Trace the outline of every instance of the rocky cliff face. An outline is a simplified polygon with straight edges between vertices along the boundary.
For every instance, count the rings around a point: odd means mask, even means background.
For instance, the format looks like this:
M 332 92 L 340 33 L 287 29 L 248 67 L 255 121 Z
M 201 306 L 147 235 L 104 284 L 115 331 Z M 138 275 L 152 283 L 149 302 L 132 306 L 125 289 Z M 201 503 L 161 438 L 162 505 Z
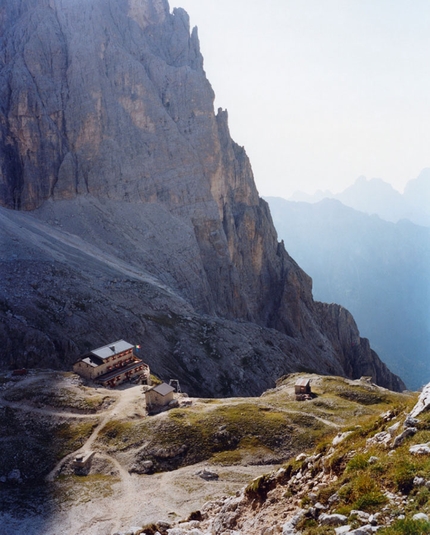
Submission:
M 19 354 L 44 353 L 65 363 L 87 346 L 105 343 L 108 336 L 137 339 L 148 348 L 148 360 L 158 361 L 161 372 L 183 374 L 185 381 L 195 368 L 204 383 L 212 369 L 197 346 L 211 347 L 209 354 L 240 359 L 234 367 L 228 358 L 218 378 L 208 382 L 206 392 L 238 393 L 252 375 L 254 392 L 260 391 L 280 373 L 302 366 L 354 376 L 362 370 L 354 361 L 356 351 L 345 345 L 338 333 L 347 332 L 346 338 L 360 339 L 355 324 L 334 312 L 325 313 L 312 300 L 311 281 L 278 243 L 267 204 L 259 198 L 246 152 L 230 138 L 226 111 L 213 112 L 213 91 L 205 75 L 196 30 L 190 31 L 188 16 L 181 8 L 170 11 L 165 0 L 6 0 L 0 9 L 0 202 L 5 208 L 33 212 L 16 216 L 9 210 L 2 210 L 4 250 L 3 275 L 10 283 L 2 288 L 4 358 L 9 364 L 21 362 Z M 366 368 L 378 383 L 400 389 L 403 384 L 384 367 L 365 344 Z M 191 336 L 181 340 L 186 329 L 179 320 L 172 335 L 172 321 L 160 319 L 160 309 L 169 316 L 198 318 L 197 332 L 205 324 L 204 340 Z M 263 363 L 261 344 L 267 343 L 277 352 L 276 361 Z M 221 330 L 228 331 L 241 340 L 220 348 Z M 104 291 L 120 272 L 123 284 L 119 293 Z M 117 311 L 119 302 L 140 319 L 130 322 Z M 35 325 L 34 307 L 48 314 L 44 325 Z M 32 339 L 17 350 L 15 341 L 23 332 Z M 257 349 L 242 350 L 257 332 Z M 50 286 L 62 286 L 65 296 L 51 295 Z M 206 316 L 212 317 L 212 341 L 209 345 Z M 241 360 L 246 357 L 253 362 L 246 374 Z M 70 304 L 77 295 L 82 306 Z M 266 369 L 255 376 L 258 365 Z

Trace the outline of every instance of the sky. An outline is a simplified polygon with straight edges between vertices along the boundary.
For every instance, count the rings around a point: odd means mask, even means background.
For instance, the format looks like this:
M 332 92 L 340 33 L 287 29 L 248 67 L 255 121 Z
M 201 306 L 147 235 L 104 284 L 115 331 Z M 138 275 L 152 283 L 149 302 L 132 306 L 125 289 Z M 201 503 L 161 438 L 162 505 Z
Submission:
M 312 194 L 319 189 L 340 192 L 362 175 L 368 178 L 382 178 L 401 193 L 407 181 L 416 177 L 422 169 L 430 165 L 430 1 L 421 0 L 170 0 L 170 8 L 182 7 L 189 13 L 191 27 L 197 26 L 206 74 L 216 94 L 215 106 L 228 110 L 231 136 L 239 145 L 244 146 L 251 161 L 259 195 L 289 198 L 296 189 Z

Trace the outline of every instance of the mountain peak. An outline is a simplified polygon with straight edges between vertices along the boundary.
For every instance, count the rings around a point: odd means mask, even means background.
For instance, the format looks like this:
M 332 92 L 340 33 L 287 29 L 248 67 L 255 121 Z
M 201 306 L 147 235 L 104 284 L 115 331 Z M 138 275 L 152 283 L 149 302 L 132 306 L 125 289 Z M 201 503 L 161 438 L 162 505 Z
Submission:
M 312 301 L 312 281 L 279 244 L 267 204 L 258 195 L 246 150 L 231 139 L 226 111 L 214 112 L 214 92 L 203 70 L 196 29 L 190 33 L 189 17 L 182 8 L 171 12 L 165 0 L 85 0 L 22 0 L 15 10 L 15 0 L 6 0 L 6 18 L 0 21 L 4 62 L 0 67 L 0 204 L 11 210 L 1 210 L 1 218 L 21 245 L 5 238 L 18 260 L 3 266 L 1 296 L 7 304 L 0 310 L 9 326 L 1 358 L 10 365 L 20 363 L 36 344 L 39 354 L 28 359 L 36 366 L 38 358 L 66 366 L 87 346 L 103 346 L 114 333 L 116 339 L 146 339 L 148 346 L 148 363 L 173 372 L 194 391 L 230 395 L 249 390 L 257 394 L 280 375 L 302 365 L 333 373 L 354 375 L 366 369 L 380 384 L 398 389 L 403 386 L 360 339 L 353 318 L 334 306 L 327 309 Z M 41 261 L 53 264 L 51 285 L 40 283 Z M 27 350 L 13 341 L 22 338 L 18 317 L 25 318 L 28 334 Z M 58 309 L 51 287 L 64 288 Z M 116 285 L 118 279 L 123 292 L 101 291 Z M 26 275 L 15 282 L 18 263 Z M 268 366 L 267 373 L 256 373 L 258 366 Z M 266 342 L 272 349 L 273 359 L 267 357 Z M 47 316 L 41 321 L 38 302 Z M 28 229 L 28 236 L 22 233 L 19 222 Z M 352 363 L 360 357 L 364 365 Z M 255 336 L 259 341 L 248 347 Z

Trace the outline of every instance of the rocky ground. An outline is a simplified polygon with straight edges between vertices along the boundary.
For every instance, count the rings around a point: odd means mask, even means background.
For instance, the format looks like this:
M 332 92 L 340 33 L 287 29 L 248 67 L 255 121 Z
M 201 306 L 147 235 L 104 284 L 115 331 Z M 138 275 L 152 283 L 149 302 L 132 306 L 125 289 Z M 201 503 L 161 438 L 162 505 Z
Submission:
M 366 382 L 311 375 L 315 398 L 306 402 L 294 401 L 293 388 L 297 375 L 286 377 L 276 387 L 258 398 L 201 399 L 178 396 L 178 407 L 152 416 L 147 415 L 141 386 L 125 386 L 115 391 L 86 385 L 74 374 L 34 371 L 17 380 L 7 374 L 2 376 L 0 424 L 2 428 L 0 495 L 2 502 L 2 534 L 83 535 L 125 533 L 156 533 L 226 534 L 294 533 L 296 519 L 302 534 L 333 533 L 333 522 L 356 528 L 364 520 L 379 526 L 392 521 L 400 515 L 429 511 L 424 491 L 430 478 L 430 469 L 425 466 L 416 467 L 415 476 L 419 477 L 406 495 L 390 479 L 383 491 L 385 497 L 377 510 L 365 504 L 362 508 L 339 491 L 356 455 L 360 452 L 356 465 L 369 476 L 384 470 L 390 471 L 389 459 L 396 463 L 409 447 L 426 436 L 426 420 L 413 432 L 412 420 L 403 428 L 406 412 L 413 404 L 415 396 L 390 392 Z M 78 453 L 96 452 L 86 470 L 76 473 L 73 462 Z M 423 505 L 419 511 L 410 504 L 416 490 Z M 394 444 L 403 433 L 404 444 Z
M 133 455 L 124 451 L 118 462 L 116 452 L 106 452 L 96 443 L 100 431 L 111 421 L 140 422 L 147 417 L 142 385 L 129 386 L 113 391 L 101 388 L 87 389 L 76 376 L 52 372 L 32 372 L 26 377 L 3 383 L 0 405 L 3 419 L 19 418 L 19 434 L 30 433 L 29 426 L 35 422 L 41 427 L 48 425 L 55 430 L 58 425 L 80 432 L 79 423 L 90 424 L 90 428 L 81 428 L 88 436 L 67 447 L 70 452 L 65 455 L 57 451 L 58 460 L 47 473 L 47 466 L 33 457 L 30 463 L 23 462 L 23 455 L 17 454 L 15 437 L 4 436 L 0 480 L 0 493 L 3 505 L 1 515 L 2 534 L 103 534 L 111 533 L 132 526 L 142 526 L 155 521 L 173 522 L 187 516 L 194 510 L 201 508 L 206 501 L 214 497 L 232 494 L 263 470 L 262 466 L 254 465 L 219 466 L 215 469 L 204 462 L 152 475 L 139 475 L 128 471 Z M 72 463 L 77 454 L 91 450 L 97 451 L 85 476 L 75 476 Z M 39 435 L 31 438 L 45 441 L 47 437 Z M 28 457 L 35 453 L 29 445 Z M 155 418 L 166 419 L 164 413 Z M 51 465 L 55 456 L 51 454 Z M 45 472 L 41 481 L 41 471 Z
M 303 453 L 276 471 L 256 478 L 236 496 L 206 504 L 199 518 L 168 531 L 169 535 L 229 535 L 248 534 L 317 535 L 332 534 L 369 535 L 376 532 L 392 535 L 412 534 L 423 535 L 430 533 L 430 442 L 421 442 L 430 439 L 429 396 L 428 384 L 410 414 L 390 409 L 383 413 L 366 429 L 360 426 L 338 433 L 330 443 L 309 454 Z

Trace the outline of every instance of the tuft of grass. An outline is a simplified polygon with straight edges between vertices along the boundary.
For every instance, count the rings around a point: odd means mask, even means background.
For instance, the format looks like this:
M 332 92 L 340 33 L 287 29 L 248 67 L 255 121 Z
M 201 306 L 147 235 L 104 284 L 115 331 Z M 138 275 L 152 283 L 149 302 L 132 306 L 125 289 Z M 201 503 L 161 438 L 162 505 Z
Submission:
M 419 509 L 430 503 L 430 491 L 427 487 L 423 487 L 419 489 L 418 490 L 415 496 L 415 502 L 417 506 L 418 510 Z
M 378 484 L 374 479 L 370 478 L 368 474 L 360 471 L 358 475 L 345 484 L 338 490 L 338 494 L 341 501 L 338 511 L 345 515 L 351 510 L 360 510 L 368 512 L 376 512 L 382 505 L 386 504 L 388 500 L 381 490 Z
M 217 452 L 213 454 L 211 460 L 214 464 L 218 464 L 222 465 L 227 466 L 237 465 L 241 463 L 243 456 L 242 452 L 237 450 L 228 450 L 226 451 Z
M 311 518 L 304 517 L 303 519 L 299 521 L 296 527 L 299 533 L 305 533 L 308 535 L 332 535 L 334 532 L 332 527 L 328 526 L 320 526 L 317 521 Z
M 276 485 L 276 480 L 269 475 L 271 474 L 263 474 L 252 481 L 245 489 L 245 495 L 248 499 L 253 500 L 264 501 L 267 497 L 268 492 L 273 489 Z
M 156 386 L 162 384 L 162 380 L 157 376 L 151 373 L 150 376 L 151 384 L 152 386 Z
M 347 464 L 346 466 L 346 470 L 348 471 L 365 470 L 369 465 L 368 463 L 369 455 L 360 454 L 356 454 Z
M 369 491 L 364 493 L 358 497 L 352 505 L 352 509 L 370 512 L 376 512 L 381 506 L 386 504 L 388 501 L 387 497 L 376 487 Z
M 406 458 L 400 460 L 396 465 L 394 470 L 393 479 L 396 485 L 397 489 L 404 494 L 409 494 L 413 487 L 413 481 L 417 473 L 416 466 L 412 461 Z

